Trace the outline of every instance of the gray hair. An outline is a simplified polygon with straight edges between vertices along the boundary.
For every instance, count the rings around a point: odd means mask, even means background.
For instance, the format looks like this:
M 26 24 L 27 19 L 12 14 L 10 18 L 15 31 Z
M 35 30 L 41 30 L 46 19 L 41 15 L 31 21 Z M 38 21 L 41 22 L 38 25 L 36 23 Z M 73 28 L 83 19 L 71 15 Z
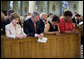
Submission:
M 42 15 L 47 13 L 44 12 L 40 14 L 40 18 L 42 19 Z
M 32 13 L 32 15 L 34 18 L 37 14 L 38 17 L 39 15 L 36 11 Z

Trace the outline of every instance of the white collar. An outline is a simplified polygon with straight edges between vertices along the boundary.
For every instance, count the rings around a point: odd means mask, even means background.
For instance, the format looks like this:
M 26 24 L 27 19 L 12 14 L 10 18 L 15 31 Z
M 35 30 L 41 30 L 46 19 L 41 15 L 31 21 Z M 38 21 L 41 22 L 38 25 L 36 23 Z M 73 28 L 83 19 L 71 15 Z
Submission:
M 12 22 L 10 23 L 12 27 L 14 27 L 13 23 Z M 16 28 L 17 26 L 19 24 L 16 24 Z

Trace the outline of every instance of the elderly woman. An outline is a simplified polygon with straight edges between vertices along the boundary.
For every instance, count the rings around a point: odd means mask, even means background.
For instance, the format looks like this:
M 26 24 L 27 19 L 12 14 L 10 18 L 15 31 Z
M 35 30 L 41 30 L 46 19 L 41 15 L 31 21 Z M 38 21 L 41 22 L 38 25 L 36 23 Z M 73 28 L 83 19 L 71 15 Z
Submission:
M 10 24 L 6 25 L 5 30 L 6 28 L 6 36 L 10 38 L 26 38 L 26 35 L 23 31 L 23 30 L 19 24 L 17 24 L 19 21 L 19 15 L 15 12 L 11 14 L 11 20 L 12 22 Z
M 60 19 L 59 28 L 60 28 L 60 32 L 63 33 L 76 33 L 77 32 L 74 28 L 74 26 L 71 19 L 72 15 L 71 11 L 66 11 L 65 10 L 64 17 Z
M 46 34 L 54 34 L 58 35 L 60 32 L 58 25 L 58 24 L 60 21 L 59 17 L 58 17 L 55 15 L 54 15 L 51 23 L 49 20 L 45 27 L 44 32 Z

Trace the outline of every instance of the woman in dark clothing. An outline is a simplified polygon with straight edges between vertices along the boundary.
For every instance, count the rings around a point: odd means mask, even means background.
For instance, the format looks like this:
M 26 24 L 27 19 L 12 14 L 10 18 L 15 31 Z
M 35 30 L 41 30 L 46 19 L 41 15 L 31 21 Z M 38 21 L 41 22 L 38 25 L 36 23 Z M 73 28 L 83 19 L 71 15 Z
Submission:
M 4 13 L 1 13 L 1 35 L 5 34 L 5 17 Z
M 52 20 L 52 22 L 49 22 L 49 20 L 45 27 L 44 32 L 46 34 L 54 34 L 58 35 L 60 32 L 58 25 L 58 24 L 60 21 L 59 16 L 58 18 L 55 14 Z
M 78 14 L 77 13 L 73 19 L 72 17 L 72 21 L 75 26 L 77 26 L 79 24 L 80 20 L 79 21 L 80 15 Z

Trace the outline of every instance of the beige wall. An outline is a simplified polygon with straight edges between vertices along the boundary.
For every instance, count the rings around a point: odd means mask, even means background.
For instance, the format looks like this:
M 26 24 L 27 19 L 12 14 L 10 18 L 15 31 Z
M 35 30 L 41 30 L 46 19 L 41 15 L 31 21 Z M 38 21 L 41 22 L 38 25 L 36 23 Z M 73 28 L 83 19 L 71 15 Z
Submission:
M 73 12 L 71 13 L 78 12 L 78 1 L 69 1 L 69 10 Z M 73 5 L 76 4 L 76 9 L 73 8 Z
M 55 15 L 60 15 L 60 10 L 61 12 L 60 5 L 60 1 L 49 1 L 49 6 L 47 1 L 38 1 L 38 10 L 41 12 L 39 13 L 43 12 L 57 14 Z M 52 6 L 55 5 L 55 11 L 52 10 Z M 41 10 L 42 9 L 44 10 Z
M 37 4 L 37 8 L 40 14 L 42 12 L 46 12 L 47 14 L 47 1 L 38 1 Z
M 73 12 L 72 13 L 76 12 L 82 15 L 83 15 L 83 1 L 69 1 L 69 10 Z M 76 4 L 76 10 L 73 9 L 73 5 Z
M 18 1 L 13 1 L 13 9 L 14 11 L 19 13 L 18 10 L 18 6 L 19 8 L 18 3 Z
M 27 1 L 22 1 L 22 15 L 28 15 L 29 9 L 29 2 Z M 25 9 L 27 9 L 26 13 L 25 10 Z
M 13 9 L 16 13 L 17 11 L 21 16 L 21 1 L 13 1 Z
M 83 1 L 79 1 L 79 7 L 78 5 L 79 9 L 78 13 L 82 15 L 83 17 Z
M 49 4 L 49 13 L 52 13 L 56 15 L 60 15 L 60 1 L 50 1 Z M 55 6 L 55 10 L 54 12 L 52 8 L 54 4 Z
M 37 1 L 37 7 L 39 11 L 39 13 L 43 12 L 57 14 L 55 15 L 60 15 L 62 12 L 62 8 L 61 1 Z M 14 11 L 18 12 L 21 16 L 21 14 L 24 15 L 28 15 L 29 9 L 29 1 L 14 1 L 14 6 L 13 7 Z M 80 1 L 68 1 L 69 3 L 69 10 L 72 11 L 73 14 L 75 11 L 82 15 L 83 15 L 83 2 L 82 1 L 78 2 Z M 8 11 L 9 9 L 9 1 L 1 1 L 1 10 L 3 10 Z M 73 9 L 73 5 L 76 4 L 76 10 Z M 52 6 L 55 5 L 55 11 L 52 10 Z M 27 10 L 25 13 L 25 8 Z M 42 11 L 42 9 L 43 9 L 43 10 Z

